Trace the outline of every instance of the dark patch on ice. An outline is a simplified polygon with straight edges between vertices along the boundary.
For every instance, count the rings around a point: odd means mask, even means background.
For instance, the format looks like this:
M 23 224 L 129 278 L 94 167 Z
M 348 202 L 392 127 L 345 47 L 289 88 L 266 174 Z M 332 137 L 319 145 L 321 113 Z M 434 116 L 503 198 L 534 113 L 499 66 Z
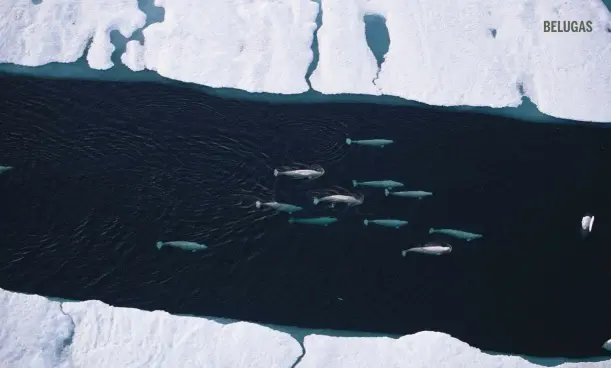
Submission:
M 524 96 L 525 94 L 525 92 L 524 87 L 522 82 L 518 82 L 517 84 L 517 88 L 521 96 Z
M 606 27 L 606 31 L 609 33 L 611 33 L 611 25 L 607 25 Z
M 494 28 L 490 28 L 489 31 L 492 37 L 495 38 L 496 38 L 497 32 L 498 31 Z
M 311 90 L 312 88 L 310 81 L 310 78 L 317 66 L 320 58 L 318 38 L 317 35 L 319 30 L 322 25 L 322 12 L 323 14 L 321 0 L 312 0 L 317 3 L 319 8 L 317 16 L 315 21 L 317 26 L 314 32 L 312 44 L 311 49 L 312 49 L 313 57 L 312 61 L 306 73 L 306 80 Z
M 42 0 L 31 0 L 32 4 L 37 5 L 41 4 L 42 2 Z
M 389 49 L 390 43 L 390 39 L 388 29 L 386 25 L 386 19 L 382 16 L 375 14 L 366 14 L 363 18 L 365 25 L 365 34 L 367 43 L 375 57 L 377 62 L 378 68 L 381 68 L 385 56 Z

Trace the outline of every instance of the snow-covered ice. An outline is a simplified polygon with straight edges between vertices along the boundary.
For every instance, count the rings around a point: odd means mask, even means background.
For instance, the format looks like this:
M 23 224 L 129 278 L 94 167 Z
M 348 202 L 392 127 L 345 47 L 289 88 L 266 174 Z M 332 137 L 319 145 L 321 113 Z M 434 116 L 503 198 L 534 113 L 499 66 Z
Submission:
M 295 335 L 304 335 L 305 354 L 299 342 L 289 334 L 264 326 L 246 322 L 222 323 L 203 317 L 174 316 L 162 311 L 151 312 L 110 306 L 98 301 L 74 302 L 59 302 L 35 295 L 20 294 L 0 289 L 0 365 L 4 368 L 97 367 L 164 368 L 227 367 L 292 368 L 299 361 L 296 367 L 357 368 L 399 367 L 472 368 L 531 368 L 549 366 L 550 361 L 557 363 L 558 359 L 535 359 L 546 365 L 539 365 L 520 357 L 487 354 L 446 334 L 435 332 L 422 332 L 397 339 L 382 337 L 337 337 L 309 334 L 294 327 Z M 602 368 L 611 366 L 610 358 L 603 361 L 554 364 L 557 368 Z
M 169 79 L 209 86 L 282 94 L 298 94 L 309 90 L 307 74 L 314 57 L 312 46 L 321 1 L 322 24 L 317 33 L 319 60 L 309 82 L 314 90 L 327 94 L 390 95 L 434 105 L 455 106 L 460 105 L 497 107 L 520 106 L 524 95 L 535 103 L 541 112 L 556 117 L 595 122 L 611 122 L 611 15 L 601 0 L 446 0 L 433 2 L 420 0 L 155 0 L 156 5 L 164 8 L 165 16 L 162 22 L 150 24 L 143 31 L 143 43 L 130 39 L 121 58 L 123 64 L 134 71 L 152 70 Z M 81 57 L 89 40 L 94 37 L 86 57 L 91 69 L 106 69 L 112 66 L 110 59 L 114 47 L 108 33 L 117 28 L 126 37 L 145 24 L 145 15 L 138 9 L 137 0 L 44 0 L 37 6 L 30 0 L 5 0 L 0 2 L 0 63 L 35 66 L 57 61 L 66 63 Z M 380 69 L 367 43 L 364 16 L 372 14 L 384 16 L 391 44 Z M 545 33 L 542 26 L 545 20 L 591 20 L 594 28 L 592 33 Z
M 463 105 L 499 107 L 520 105 L 522 96 L 517 84 L 522 84 L 524 92 L 544 113 L 558 117 L 605 122 L 611 122 L 611 33 L 605 29 L 611 24 L 611 16 L 600 0 L 511 0 L 474 0 L 437 2 L 418 0 L 348 0 L 340 2 L 322 0 L 322 25 L 318 32 L 320 61 L 311 78 L 312 88 L 325 93 L 358 93 L 391 95 L 434 105 Z M 366 43 L 363 17 L 367 14 L 377 14 L 385 17 L 390 39 L 389 50 L 379 72 L 374 56 Z M 594 29 L 592 33 L 543 33 L 543 20 L 592 20 Z M 491 33 L 491 28 L 497 31 L 494 38 Z
M 396 339 L 385 337 L 337 337 L 313 334 L 306 336 L 304 340 L 305 354 L 298 367 L 303 368 L 331 367 L 336 368 L 367 368 L 371 367 L 418 368 L 452 368 L 456 367 L 465 368 L 490 368 L 494 367 L 511 368 L 531 368 L 549 366 L 551 361 L 558 362 L 554 359 L 536 359 L 545 365 L 537 364 L 518 356 L 496 355 L 487 354 L 444 333 L 424 331 Z M 609 368 L 611 364 L 611 359 L 605 361 L 589 362 L 566 362 L 552 365 L 557 368 Z
M 82 56 L 88 43 L 91 42 L 87 56 L 89 66 L 94 69 L 107 69 L 113 66 L 110 57 L 115 48 L 110 41 L 110 32 L 117 29 L 125 37 L 130 37 L 133 32 L 145 25 L 146 15 L 138 9 L 137 0 L 44 0 L 39 4 L 33 4 L 32 0 L 1 0 L 0 5 L 0 63 L 12 63 L 27 66 L 38 66 L 53 62 L 72 63 Z
M 315 21 L 318 11 L 318 5 L 308 0 L 235 0 L 213 1 L 191 0 L 155 0 L 155 5 L 165 8 L 165 18 L 163 22 L 150 25 L 143 32 L 145 41 L 143 46 L 137 41 L 130 41 L 121 60 L 133 70 L 151 69 L 168 78 L 215 87 L 233 87 L 251 92 L 300 93 L 309 89 L 305 76 L 313 57 L 311 46 L 316 25 Z
M 4 368 L 86 367 L 91 368 L 130 367 L 163 368 L 218 367 L 258 367 L 262 368 L 291 367 L 303 352 L 299 343 L 289 334 L 256 324 L 244 322 L 224 324 L 205 318 L 174 316 L 162 311 L 151 312 L 134 309 L 112 307 L 98 301 L 74 302 L 55 302 L 39 296 L 14 293 L 0 289 L 0 366 Z

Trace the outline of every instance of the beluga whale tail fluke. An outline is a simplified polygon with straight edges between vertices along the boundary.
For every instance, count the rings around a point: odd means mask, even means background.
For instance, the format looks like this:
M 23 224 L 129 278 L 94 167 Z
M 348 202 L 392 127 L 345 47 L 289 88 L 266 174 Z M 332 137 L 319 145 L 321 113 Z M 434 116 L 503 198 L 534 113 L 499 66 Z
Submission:
M 345 141 L 347 145 L 358 145 L 374 147 L 383 148 L 387 145 L 394 143 L 394 141 L 393 140 L 385 139 L 373 139 L 357 140 L 353 140 L 347 137 Z
M 178 248 L 190 251 L 195 252 L 195 251 L 204 250 L 208 248 L 206 245 L 188 241 L 174 241 L 166 242 L 158 241 L 155 246 L 159 249 L 160 249 L 164 246 L 169 246 Z

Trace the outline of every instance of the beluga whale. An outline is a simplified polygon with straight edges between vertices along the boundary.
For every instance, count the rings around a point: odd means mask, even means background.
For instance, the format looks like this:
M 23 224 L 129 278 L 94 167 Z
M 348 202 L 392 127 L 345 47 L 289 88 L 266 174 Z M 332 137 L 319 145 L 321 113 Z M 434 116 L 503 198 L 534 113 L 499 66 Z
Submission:
M 587 237 L 592 231 L 593 226 L 594 222 L 594 216 L 589 214 L 587 214 L 582 218 L 581 223 L 581 233 L 582 237 Z
M 364 195 L 359 193 L 353 193 L 341 187 L 336 186 L 331 189 L 318 190 L 314 191 L 309 191 L 312 196 L 312 201 L 315 206 L 321 203 L 329 204 L 329 206 L 333 208 L 337 204 L 343 204 L 352 207 L 360 205 L 364 202 Z
M 0 174 L 1 174 L 8 171 L 13 169 L 13 167 L 9 166 L 0 166 Z
M 292 217 L 287 221 L 291 224 L 303 224 L 323 226 L 327 226 L 338 221 L 338 219 L 334 217 L 325 217 L 303 218 L 294 218 Z
M 387 189 L 385 189 L 385 195 L 388 196 L 393 196 L 411 198 L 415 198 L 420 200 L 425 197 L 431 196 L 434 194 L 433 193 L 425 191 L 420 190 L 410 191 L 391 191 Z
M 302 207 L 290 204 L 277 202 L 276 201 L 266 202 L 256 201 L 255 204 L 256 208 L 258 208 L 267 207 L 275 210 L 281 212 L 285 212 L 290 214 L 303 210 L 303 208 Z
M 345 141 L 347 145 L 358 145 L 376 147 L 383 148 L 388 145 L 389 145 L 395 142 L 393 140 L 385 139 L 373 139 L 357 140 L 353 140 L 347 137 Z
M 164 246 L 169 246 L 179 248 L 193 252 L 207 249 L 208 247 L 206 245 L 197 243 L 196 242 L 186 241 L 172 241 L 166 242 L 158 241 L 156 244 L 157 248 L 160 249 Z
M 429 234 L 434 234 L 434 233 L 446 235 L 463 240 L 470 241 L 484 237 L 482 236 L 484 235 L 464 231 L 452 229 L 439 229 L 429 228 Z
M 402 251 L 402 256 L 405 257 L 408 252 L 412 252 L 417 253 L 433 255 L 441 255 L 449 253 L 452 251 L 452 245 L 445 243 L 440 243 L 430 242 L 418 247 L 410 248 Z
M 365 226 L 368 226 L 370 223 L 385 227 L 389 227 L 398 229 L 408 224 L 408 221 L 393 219 L 375 219 L 371 220 L 365 219 L 363 222 Z
M 381 188 L 390 189 L 402 187 L 404 186 L 404 184 L 393 180 L 368 181 L 360 182 L 352 179 L 352 183 L 354 187 L 362 187 L 364 186 L 368 187 Z
M 275 169 L 273 173 L 275 177 L 284 176 L 289 177 L 295 179 L 306 179 L 310 180 L 318 178 L 325 174 L 325 170 L 319 165 L 312 165 L 308 168 L 279 168 Z

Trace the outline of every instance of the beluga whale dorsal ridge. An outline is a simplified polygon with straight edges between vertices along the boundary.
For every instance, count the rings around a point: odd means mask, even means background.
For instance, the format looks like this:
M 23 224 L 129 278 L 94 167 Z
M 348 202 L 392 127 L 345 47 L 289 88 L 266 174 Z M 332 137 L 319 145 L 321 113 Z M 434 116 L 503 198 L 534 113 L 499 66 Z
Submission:
M 393 140 L 385 139 L 370 139 L 358 140 L 354 140 L 350 138 L 346 138 L 346 140 L 345 141 L 347 145 L 359 145 L 366 146 L 383 148 L 388 145 L 389 145 L 395 142 Z
M 193 252 L 201 250 L 204 250 L 208 248 L 206 245 L 197 243 L 196 242 L 186 241 L 172 241 L 166 242 L 158 241 L 156 244 L 157 248 L 160 249 L 164 246 L 169 246 L 178 248 L 191 251 Z

